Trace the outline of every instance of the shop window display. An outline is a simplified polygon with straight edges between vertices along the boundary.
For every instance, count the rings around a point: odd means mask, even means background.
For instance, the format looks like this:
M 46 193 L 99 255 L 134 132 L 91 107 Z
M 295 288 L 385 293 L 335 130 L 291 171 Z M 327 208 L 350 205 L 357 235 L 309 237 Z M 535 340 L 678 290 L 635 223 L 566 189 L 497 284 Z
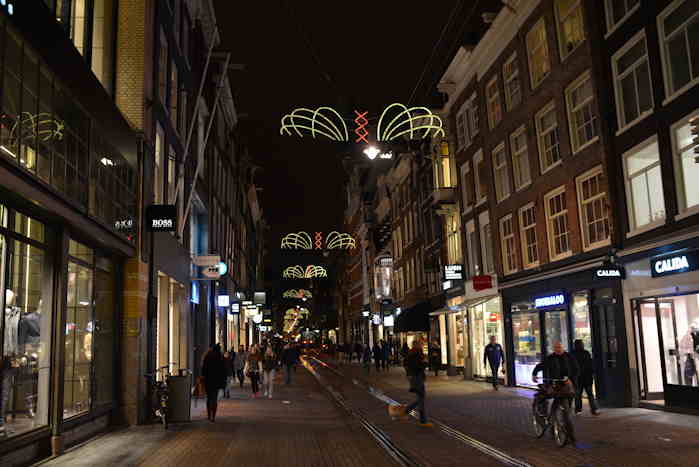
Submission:
M 0 366 L 0 437 L 6 437 L 20 434 L 48 423 L 48 399 L 50 356 L 50 281 L 47 277 L 47 255 L 42 245 L 31 238 L 45 238 L 44 225 L 24 216 L 13 216 L 7 208 L 0 204 L 0 285 L 5 292 L 0 295 L 3 332 L 2 336 L 3 350 Z M 14 230 L 26 234 L 23 240 L 10 238 L 2 234 L 3 230 Z M 18 221 L 27 221 L 18 226 Z
M 660 304 L 661 320 L 663 324 L 663 339 L 666 350 L 666 378 L 668 384 L 676 384 L 695 387 L 699 386 L 699 375 L 697 371 L 699 364 L 699 293 L 685 296 L 663 298 Z M 672 348 L 677 348 L 677 352 L 671 352 Z M 674 324 L 671 318 L 674 314 Z
M 563 345 L 564 349 L 568 352 L 569 346 L 567 312 L 563 310 L 556 310 L 554 311 L 547 311 L 545 314 L 546 338 L 546 355 L 553 353 L 553 347 L 555 342 L 560 341 Z
M 473 325 L 473 362 L 474 376 L 487 378 L 489 370 L 484 364 L 483 357 L 485 347 L 489 342 L 490 336 L 495 336 L 498 343 L 505 347 L 502 319 L 502 313 L 500 309 L 500 298 L 494 298 L 486 302 L 470 308 L 471 318 Z
M 530 312 L 520 312 L 512 314 L 512 320 L 514 344 L 514 348 L 515 378 L 518 385 L 529 386 L 536 386 L 531 377 L 534 367 L 542 360 L 541 347 L 541 338 L 539 311 L 532 311 Z

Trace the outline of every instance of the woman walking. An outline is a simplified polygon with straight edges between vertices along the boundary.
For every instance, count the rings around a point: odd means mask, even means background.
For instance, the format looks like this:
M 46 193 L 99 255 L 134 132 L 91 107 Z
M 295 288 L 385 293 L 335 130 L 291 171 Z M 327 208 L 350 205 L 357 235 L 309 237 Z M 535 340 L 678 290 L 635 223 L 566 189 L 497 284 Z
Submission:
M 240 345 L 238 353 L 235 355 L 234 364 L 234 368 L 235 374 L 239 380 L 239 384 L 241 389 L 243 388 L 245 373 L 244 372 L 248 354 L 245 350 L 244 346 Z
M 225 388 L 225 367 L 220 344 L 217 344 L 207 352 L 203 359 L 202 374 L 207 396 L 207 412 L 208 418 L 211 422 L 215 421 L 217 408 L 218 394 L 219 390 Z
M 252 395 L 254 398 L 258 397 L 261 365 L 261 357 L 258 346 L 254 345 L 248 355 L 245 366 L 245 373 L 250 379 L 251 383 Z
M 267 396 L 271 400 L 273 396 L 274 379 L 277 365 L 277 359 L 271 346 L 268 346 L 262 361 L 262 365 L 264 373 L 263 382 L 263 397 Z

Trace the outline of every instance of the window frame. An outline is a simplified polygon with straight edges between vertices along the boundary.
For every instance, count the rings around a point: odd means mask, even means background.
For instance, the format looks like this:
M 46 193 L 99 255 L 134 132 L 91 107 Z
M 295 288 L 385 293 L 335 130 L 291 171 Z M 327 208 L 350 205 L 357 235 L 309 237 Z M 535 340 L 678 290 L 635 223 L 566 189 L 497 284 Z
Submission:
M 491 153 L 493 176 L 493 181 L 495 185 L 495 194 L 497 203 L 504 201 L 512 195 L 512 186 L 509 178 L 508 161 L 508 156 L 504 140 L 494 148 Z M 498 186 L 498 172 L 503 177 L 501 181 L 501 188 L 503 191 L 507 185 L 507 193 L 499 193 Z M 503 163 L 496 166 L 496 156 L 502 153 L 502 159 Z
M 594 83 L 592 77 L 591 70 L 588 69 L 567 86 L 565 90 L 566 109 L 568 120 L 572 154 L 576 154 L 599 141 L 599 124 L 600 116 L 596 104 Z M 596 133 L 594 137 L 582 144 L 577 143 L 577 129 L 573 126 L 575 125 L 573 116 L 575 112 L 581 110 L 590 103 L 594 112 L 594 125 Z M 581 87 L 589 79 L 592 92 L 590 97 L 580 104 L 574 109 L 572 108 L 571 99 L 572 92 Z
M 699 108 L 686 116 L 680 119 L 670 126 L 673 160 L 673 168 L 676 179 L 675 188 L 678 205 L 678 213 L 675 217 L 676 221 L 693 215 L 699 213 L 699 204 L 689 207 L 686 206 L 686 188 L 684 185 L 684 172 L 682 164 L 682 148 L 678 147 L 678 142 L 676 137 L 676 133 L 679 128 L 689 124 L 690 119 L 699 117 Z M 690 157 L 694 156 L 693 152 Z
M 487 83 L 485 87 L 486 100 L 487 104 L 487 110 L 489 127 L 491 130 L 497 127 L 503 121 L 503 115 L 502 100 L 500 96 L 500 89 L 498 83 L 498 76 L 496 73 Z M 491 105 L 497 101 L 499 108 L 499 118 L 496 122 L 494 119 L 494 114 Z M 489 90 L 494 88 L 496 91 L 491 97 Z
M 571 232 L 570 226 L 571 227 L 568 216 L 569 212 L 568 203 L 566 197 L 566 185 L 562 185 L 551 190 L 544 195 L 544 204 L 546 220 L 546 227 L 549 256 L 549 260 L 552 262 L 567 258 L 573 255 L 570 236 Z M 563 216 L 566 221 L 566 232 L 568 249 L 566 251 L 556 255 L 554 246 L 555 244 L 555 239 L 553 238 L 552 221 L 554 218 L 550 212 L 549 201 L 553 198 L 562 194 L 566 204 L 566 208 L 561 212 L 555 214 L 556 217 Z
M 583 200 L 582 186 L 584 182 L 594 177 L 600 176 L 604 177 L 604 171 L 601 164 L 591 169 L 576 177 L 576 183 L 578 210 L 582 242 L 582 248 L 585 252 L 597 249 L 611 244 L 611 235 L 612 221 L 610 218 L 610 210 L 608 193 L 609 187 L 605 187 L 605 191 L 595 195 L 584 203 Z M 589 223 L 586 217 L 584 208 L 586 204 L 593 202 L 600 198 L 604 198 L 607 209 L 607 220 L 609 233 L 606 239 L 591 244 L 588 235 L 587 230 Z
M 468 132 L 468 123 L 465 117 L 467 113 L 467 106 L 468 102 L 464 102 L 456 114 L 457 145 L 457 150 L 462 150 L 470 145 L 470 138 Z
M 470 164 L 468 160 L 462 164 L 460 168 L 461 191 L 462 211 L 463 214 L 470 212 L 473 208 L 475 199 L 471 199 L 471 193 L 467 190 L 469 190 L 469 177 L 471 173 Z
M 479 217 L 479 234 L 481 253 L 481 264 L 482 274 L 491 275 L 495 275 L 495 265 L 492 230 L 492 226 L 490 222 L 488 213 L 486 212 Z M 490 248 L 488 248 L 488 241 L 486 233 L 487 228 L 489 231 Z
M 476 236 L 478 235 L 475 228 L 475 221 L 472 219 L 466 223 L 466 244 L 469 264 L 468 265 L 469 276 L 472 277 L 480 274 L 482 267 L 482 258 L 479 252 L 478 243 L 472 236 Z
M 516 237 L 512 213 L 510 213 L 500 218 L 499 225 L 500 243 L 503 275 L 513 274 L 519 270 L 517 262 Z M 504 226 L 506 222 L 509 222 L 510 232 L 507 236 L 505 235 Z M 509 259 L 512 258 L 513 268 L 509 268 Z
M 554 13 L 556 21 L 556 25 L 558 42 L 559 53 L 561 58 L 561 62 L 563 62 L 570 56 L 587 40 L 584 14 L 582 0 L 575 0 L 577 3 L 571 6 L 565 18 L 561 18 L 561 14 L 559 10 L 560 2 L 554 2 Z M 566 49 L 565 32 L 562 30 L 563 20 L 573 15 L 576 9 L 580 9 L 581 28 L 583 35 L 582 40 L 578 43 L 569 51 Z
M 541 83 L 551 74 L 551 59 L 548 41 L 548 32 L 546 28 L 546 24 L 545 17 L 543 16 L 534 23 L 525 36 L 525 44 L 527 51 L 527 57 L 530 79 L 530 84 L 532 91 L 538 88 Z M 546 51 L 545 55 L 548 63 L 546 73 L 539 77 L 538 82 L 534 78 L 534 68 L 532 65 L 533 52 L 538 50 L 538 47 L 534 49 L 530 48 L 530 42 L 529 37 L 538 27 L 543 27 L 544 35 L 544 39 L 539 47 L 544 47 Z
M 698 70 L 695 77 L 679 89 L 672 91 L 671 80 L 672 79 L 669 62 L 669 53 L 667 49 L 667 41 L 665 36 L 664 19 L 682 5 L 689 0 L 673 0 L 657 17 L 658 39 L 659 43 L 665 93 L 666 98 L 663 102 L 663 106 L 667 104 L 698 84 L 699 84 L 699 62 L 697 65 Z
M 563 158 L 561 153 L 560 126 L 556 105 L 556 101 L 552 100 L 538 111 L 535 115 L 535 124 L 537 139 L 537 145 L 539 156 L 539 164 L 542 175 L 556 167 L 562 164 Z M 555 129 L 557 136 L 558 144 L 557 142 L 559 156 L 558 160 L 547 167 L 544 167 L 545 151 L 542 140 L 544 136 L 548 135 L 552 130 L 551 128 L 547 128 L 546 134 L 543 133 L 540 123 L 541 117 L 549 112 L 553 112 L 556 117 L 556 122 Z
M 531 164 L 530 164 L 528 147 L 529 147 L 527 128 L 524 124 L 511 133 L 509 137 L 510 141 L 510 154 L 512 161 L 512 166 L 513 180 L 515 191 L 520 191 L 531 185 L 532 181 Z M 519 164 L 516 163 L 517 160 L 522 160 L 526 162 L 527 167 L 528 179 L 518 186 L 517 181 L 517 176 Z M 515 149 L 514 140 L 518 137 L 524 135 L 525 146 L 524 144 L 524 150 L 520 150 L 516 154 Z M 516 160 L 516 156 L 520 158 Z
M 636 118 L 629 122 L 624 122 L 625 110 L 623 96 L 621 89 L 621 80 L 629 74 L 634 73 L 641 65 L 643 58 L 638 60 L 621 75 L 618 73 L 618 60 L 626 53 L 642 40 L 645 42 L 646 47 L 645 60 L 648 71 L 649 82 L 651 91 L 654 89 L 650 66 L 648 50 L 648 44 L 645 32 L 645 29 L 641 29 L 632 37 L 618 50 L 613 54 L 611 59 L 612 69 L 612 77 L 614 89 L 618 129 L 616 133 L 618 135 L 655 112 L 655 103 L 653 93 L 650 93 L 651 105 L 650 109 L 640 113 L 640 106 L 638 102 L 638 88 L 636 96 L 636 103 L 639 108 L 639 114 Z
M 507 111 L 510 111 L 521 104 L 523 98 L 521 81 L 519 78 L 519 64 L 517 60 L 517 53 L 515 50 L 502 66 L 503 82 L 505 101 Z M 516 82 L 518 87 L 519 96 L 519 100 L 513 104 L 512 97 L 510 94 L 508 84 L 513 82 Z M 506 73 L 507 67 L 512 65 L 512 73 L 508 76 Z
M 607 31 L 605 35 L 605 38 L 609 37 L 612 33 L 618 29 L 628 18 L 640 8 L 641 4 L 640 0 L 634 6 L 627 10 L 624 16 L 615 23 L 613 23 L 612 13 L 610 8 L 611 2 L 620 0 L 605 0 L 604 4 L 605 10 L 605 16 Z
M 488 192 L 482 194 L 480 192 L 481 183 L 478 164 L 479 163 L 485 164 L 485 160 L 483 150 L 479 149 L 475 154 L 473 159 L 474 161 L 474 181 L 475 189 L 474 194 L 476 199 L 474 200 L 476 204 L 474 205 L 477 207 L 488 201 Z
M 540 257 L 538 239 L 536 206 L 534 202 L 531 202 L 519 208 L 518 213 L 518 217 L 522 255 L 522 265 L 523 269 L 531 269 L 539 266 L 540 262 Z M 528 242 L 527 233 L 531 228 L 534 232 L 534 245 L 536 253 L 536 261 L 532 262 L 528 262 L 528 252 L 530 244 Z M 523 220 L 523 214 L 528 210 L 533 210 L 534 216 L 533 214 L 534 223 L 525 226 Z

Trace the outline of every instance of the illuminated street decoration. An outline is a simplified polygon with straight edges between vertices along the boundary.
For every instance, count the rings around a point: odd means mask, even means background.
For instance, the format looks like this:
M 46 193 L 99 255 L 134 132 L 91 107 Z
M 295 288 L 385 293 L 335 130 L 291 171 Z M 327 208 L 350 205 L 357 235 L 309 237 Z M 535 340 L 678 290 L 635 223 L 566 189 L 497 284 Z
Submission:
M 52 114 L 43 112 L 35 115 L 28 112 L 22 112 L 19 119 L 16 120 L 10 132 L 10 139 L 24 141 L 38 137 L 40 140 L 45 142 L 51 139 L 59 140 L 63 140 L 63 132 L 65 127 L 62 121 L 53 118 Z
M 299 299 L 308 298 L 312 298 L 312 294 L 309 290 L 303 289 L 291 289 L 284 292 L 283 295 L 284 298 L 295 298 Z
M 283 278 L 304 278 L 305 271 L 304 270 L 301 266 L 297 265 L 295 266 L 291 266 L 286 268 L 283 272 Z
M 366 119 L 367 111 L 361 113 L 355 110 L 356 117 L 354 121 L 357 125 L 357 127 L 354 131 L 357 136 L 355 143 L 363 142 L 369 145 L 369 141 L 365 138 L 369 133 L 365 128 L 369 121 Z
M 297 233 L 289 233 L 282 239 L 281 246 L 282 249 L 313 249 L 313 247 L 310 235 L 307 233 L 302 231 Z
M 327 277 L 327 272 L 324 267 L 320 266 L 309 265 L 306 269 L 305 274 L 305 278 L 316 278 Z
M 293 130 L 299 137 L 303 137 L 303 132 L 310 132 L 311 136 L 315 139 L 317 135 L 322 135 L 334 141 L 343 142 L 349 141 L 348 130 L 343 118 L 333 109 L 329 107 L 319 107 L 315 110 L 304 108 L 297 108 L 282 118 L 281 123 L 280 134 L 291 135 Z M 327 111 L 339 121 L 342 127 L 342 132 L 334 120 L 330 118 L 322 111 Z
M 356 243 L 354 238 L 350 234 L 333 231 L 328 235 L 327 240 L 327 249 L 352 249 L 356 248 Z
M 440 117 L 434 114 L 427 107 L 414 107 L 408 108 L 404 105 L 399 103 L 393 103 L 384 110 L 379 120 L 377 128 L 377 141 L 391 141 L 405 135 L 409 135 L 410 139 L 423 139 L 428 137 L 431 131 L 434 131 L 433 136 L 445 136 L 442 121 Z M 385 127 L 382 133 L 382 125 L 390 109 L 402 110 L 396 114 Z M 421 137 L 418 133 L 422 131 Z
M 322 232 L 316 232 L 315 235 L 315 245 L 316 249 L 322 249 L 323 237 Z
M 283 274 L 283 278 L 314 278 L 327 277 L 327 271 L 323 266 L 309 265 L 305 269 L 299 265 L 291 266 L 284 269 Z

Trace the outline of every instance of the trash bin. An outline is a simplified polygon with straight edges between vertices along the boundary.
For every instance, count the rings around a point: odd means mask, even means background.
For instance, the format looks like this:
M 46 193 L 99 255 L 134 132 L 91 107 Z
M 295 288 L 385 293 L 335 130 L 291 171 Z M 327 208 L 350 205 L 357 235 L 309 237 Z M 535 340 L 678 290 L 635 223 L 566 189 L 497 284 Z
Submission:
M 169 396 L 169 413 L 171 422 L 187 422 L 191 421 L 191 384 L 192 378 L 190 374 L 183 376 L 171 376 L 168 378 Z

